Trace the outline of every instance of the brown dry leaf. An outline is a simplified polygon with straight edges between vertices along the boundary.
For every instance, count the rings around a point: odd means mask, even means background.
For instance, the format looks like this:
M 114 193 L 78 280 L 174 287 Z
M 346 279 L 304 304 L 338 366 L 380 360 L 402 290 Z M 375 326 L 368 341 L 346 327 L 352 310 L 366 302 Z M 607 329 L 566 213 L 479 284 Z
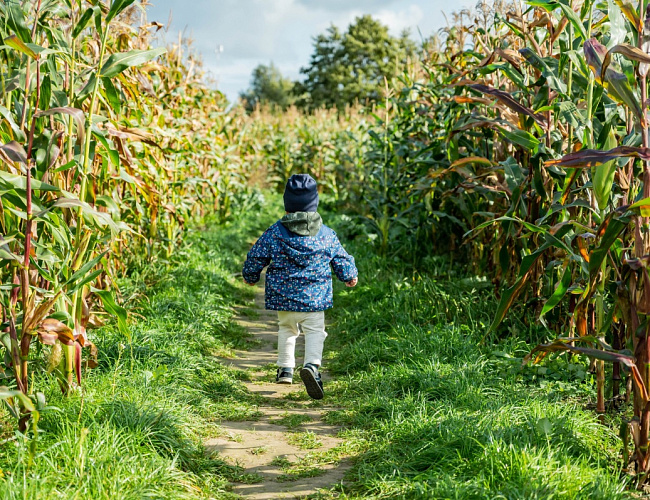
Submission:
M 53 318 L 47 318 L 41 322 L 38 328 L 39 339 L 44 339 L 44 343 L 51 345 L 47 343 L 51 341 L 51 335 L 56 335 L 60 342 L 66 345 L 72 345 L 75 341 L 72 329 L 60 321 Z
M 90 348 L 90 352 L 88 358 L 86 362 L 86 367 L 92 369 L 98 367 L 98 350 L 94 343 L 88 341 L 86 345 Z

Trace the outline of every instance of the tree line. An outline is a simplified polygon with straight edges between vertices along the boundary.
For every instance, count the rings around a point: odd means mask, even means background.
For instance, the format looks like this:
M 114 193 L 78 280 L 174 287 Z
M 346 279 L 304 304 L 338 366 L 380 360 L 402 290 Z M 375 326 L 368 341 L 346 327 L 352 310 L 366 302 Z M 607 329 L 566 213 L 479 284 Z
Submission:
M 312 110 L 323 107 L 340 109 L 356 103 L 369 104 L 381 98 L 385 78 L 391 78 L 417 50 L 417 45 L 411 38 L 408 30 L 403 31 L 398 37 L 392 36 L 386 26 L 368 14 L 355 19 L 344 32 L 333 25 L 325 32 L 314 38 L 312 54 L 308 65 L 300 70 L 302 78 L 295 82 L 283 75 L 273 63 L 258 65 L 252 72 L 250 87 L 239 95 L 248 112 L 261 105 L 284 109 L 293 105 L 305 110 Z

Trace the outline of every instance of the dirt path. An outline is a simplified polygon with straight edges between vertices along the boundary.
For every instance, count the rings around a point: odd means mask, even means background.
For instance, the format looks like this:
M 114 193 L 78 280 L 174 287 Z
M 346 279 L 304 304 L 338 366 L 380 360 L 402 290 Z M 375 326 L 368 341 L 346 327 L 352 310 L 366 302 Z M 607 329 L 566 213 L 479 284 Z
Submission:
M 255 308 L 239 308 L 238 323 L 248 329 L 259 343 L 259 347 L 250 351 L 237 351 L 235 359 L 223 359 L 223 362 L 247 373 L 250 381 L 245 383 L 249 390 L 260 397 L 259 419 L 235 422 L 225 421 L 220 423 L 222 431 L 219 437 L 205 442 L 208 451 L 218 451 L 230 464 L 243 466 L 242 482 L 232 484 L 232 492 L 246 498 L 261 499 L 299 498 L 340 483 L 350 466 L 343 458 L 345 453 L 342 447 L 342 440 L 336 437 L 339 428 L 325 423 L 322 417 L 334 408 L 327 406 L 327 394 L 323 403 L 312 400 L 308 397 L 296 371 L 293 385 L 279 385 L 275 383 L 275 369 L 277 338 L 277 314 L 264 310 L 264 296 L 262 286 L 256 288 Z M 297 363 L 301 362 L 304 349 L 304 335 L 298 338 L 296 353 Z M 327 392 L 327 376 L 323 373 L 323 378 Z

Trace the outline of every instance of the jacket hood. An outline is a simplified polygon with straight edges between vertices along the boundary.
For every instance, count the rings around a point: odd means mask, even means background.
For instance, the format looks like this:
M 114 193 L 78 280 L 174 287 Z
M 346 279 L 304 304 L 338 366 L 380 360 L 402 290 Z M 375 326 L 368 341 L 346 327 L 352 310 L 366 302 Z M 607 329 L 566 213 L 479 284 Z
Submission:
M 319 232 L 322 226 L 322 218 L 318 212 L 297 212 L 286 214 L 280 221 L 283 226 L 288 230 L 300 236 L 316 236 Z

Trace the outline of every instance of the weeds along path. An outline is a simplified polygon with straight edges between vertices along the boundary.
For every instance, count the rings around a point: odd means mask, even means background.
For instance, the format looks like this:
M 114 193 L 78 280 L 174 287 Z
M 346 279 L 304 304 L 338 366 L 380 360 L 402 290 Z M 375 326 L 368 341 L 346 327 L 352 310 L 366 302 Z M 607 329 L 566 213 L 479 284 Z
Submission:
M 334 409 L 322 403 L 310 400 L 296 372 L 293 385 L 280 385 L 275 383 L 275 366 L 277 339 L 277 317 L 273 312 L 264 310 L 263 287 L 257 286 L 253 307 L 238 307 L 237 322 L 251 333 L 257 346 L 253 350 L 235 351 L 236 358 L 221 359 L 223 363 L 239 370 L 247 388 L 259 401 L 258 411 L 253 419 L 241 421 L 222 421 L 220 435 L 205 442 L 208 452 L 218 451 L 222 459 L 245 470 L 237 478 L 238 483 L 232 483 L 232 492 L 247 498 L 259 499 L 294 498 L 312 494 L 340 483 L 350 466 L 343 458 L 342 440 L 336 436 L 340 428 L 323 422 L 323 415 Z M 304 351 L 304 337 L 300 335 L 297 347 L 297 359 L 300 360 Z

